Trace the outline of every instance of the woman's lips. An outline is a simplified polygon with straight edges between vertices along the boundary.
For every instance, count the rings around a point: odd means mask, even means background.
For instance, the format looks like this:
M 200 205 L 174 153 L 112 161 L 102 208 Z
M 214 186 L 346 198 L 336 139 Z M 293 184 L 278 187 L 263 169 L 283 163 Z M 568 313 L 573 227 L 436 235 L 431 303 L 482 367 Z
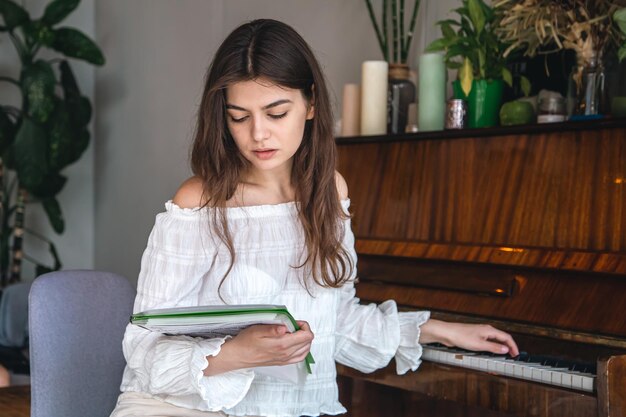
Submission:
M 272 158 L 275 154 L 278 151 L 274 149 L 266 149 L 262 150 L 256 150 L 252 152 L 257 156 L 258 159 L 265 160 Z

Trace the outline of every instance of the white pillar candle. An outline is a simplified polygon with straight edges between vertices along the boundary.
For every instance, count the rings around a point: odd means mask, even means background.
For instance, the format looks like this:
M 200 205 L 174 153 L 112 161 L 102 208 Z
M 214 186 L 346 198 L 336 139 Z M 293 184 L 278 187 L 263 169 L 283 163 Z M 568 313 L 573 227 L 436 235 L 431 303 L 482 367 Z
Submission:
M 418 71 L 419 78 L 418 125 L 419 131 L 424 131 L 443 130 L 445 117 L 446 89 L 446 78 L 447 72 L 445 67 L 443 55 L 434 53 L 420 55 Z
M 359 84 L 345 84 L 343 89 L 342 106 L 342 121 L 341 136 L 358 136 L 360 133 L 360 111 L 361 113 L 360 98 L 361 93 Z
M 365 61 L 362 65 L 361 114 L 361 124 L 360 135 L 379 135 L 386 134 L 387 124 L 387 99 L 388 77 L 388 63 L 385 61 Z

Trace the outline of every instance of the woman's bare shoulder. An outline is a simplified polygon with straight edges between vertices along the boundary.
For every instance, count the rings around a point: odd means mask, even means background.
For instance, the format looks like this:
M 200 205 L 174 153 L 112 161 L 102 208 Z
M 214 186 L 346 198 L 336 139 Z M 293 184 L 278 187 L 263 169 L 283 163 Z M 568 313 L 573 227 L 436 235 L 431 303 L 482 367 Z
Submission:
M 341 200 L 344 200 L 348 198 L 348 187 L 346 182 L 342 175 L 337 171 L 335 171 L 335 177 L 336 181 L 337 191 Z
M 192 208 L 201 207 L 205 201 L 203 190 L 203 183 L 201 178 L 194 176 L 183 182 L 177 191 L 173 198 L 173 203 L 182 208 Z

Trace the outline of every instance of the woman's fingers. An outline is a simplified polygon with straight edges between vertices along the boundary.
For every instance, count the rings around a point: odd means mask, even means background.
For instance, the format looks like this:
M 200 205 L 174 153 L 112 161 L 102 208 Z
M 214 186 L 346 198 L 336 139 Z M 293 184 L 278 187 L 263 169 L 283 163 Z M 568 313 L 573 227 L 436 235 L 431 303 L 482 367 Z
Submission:
M 301 321 L 297 323 L 300 329 L 291 334 L 284 325 L 254 325 L 240 332 L 236 338 L 245 353 L 242 355 L 254 366 L 284 365 L 301 361 L 306 356 L 310 349 L 314 336 L 308 323 Z
M 489 336 L 487 340 L 498 342 L 493 344 L 498 345 L 500 350 L 496 353 L 508 353 L 512 356 L 519 356 L 519 350 L 517 345 L 511 335 L 505 332 L 495 329 L 495 333 Z

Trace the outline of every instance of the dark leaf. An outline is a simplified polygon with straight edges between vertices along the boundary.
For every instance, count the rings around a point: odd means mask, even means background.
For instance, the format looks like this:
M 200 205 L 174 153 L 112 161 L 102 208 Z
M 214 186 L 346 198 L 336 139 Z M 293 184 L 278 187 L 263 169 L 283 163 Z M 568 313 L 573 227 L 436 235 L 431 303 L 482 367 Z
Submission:
M 79 159 L 82 154 L 88 146 L 90 137 L 86 127 L 89 120 L 91 108 L 88 100 L 82 96 L 77 99 L 64 101 L 58 100 L 52 117 L 48 127 L 49 136 L 48 143 L 48 151 L 49 171 L 56 172 Z
M 65 102 L 57 98 L 55 104 L 55 108 L 50 121 L 47 125 L 48 139 L 48 154 L 49 170 L 55 172 L 60 170 L 69 164 L 72 152 L 72 143 L 74 139 L 76 128 L 73 129 L 70 118 L 70 115 Z
M 623 35 L 626 35 L 626 7 L 618 9 L 615 13 L 614 12 L 613 18 L 616 24 L 617 24 L 621 31 Z
M 42 126 L 28 118 L 24 118 L 16 135 L 14 146 L 11 147 L 20 185 L 29 190 L 33 189 L 41 184 L 48 170 L 46 142 L 46 132 Z
M 626 59 L 626 44 L 625 44 L 621 46 L 618 52 L 618 58 L 620 62 Z
M 427 52 L 434 52 L 441 51 L 445 49 L 447 45 L 447 40 L 444 38 L 440 38 L 430 43 L 425 50 Z
M 501 75 L 504 82 L 510 87 L 512 87 L 513 83 L 513 77 L 511 72 L 508 68 L 504 67 L 502 69 L 502 73 Z
M 481 0 L 480 3 L 482 10 L 484 14 L 486 23 L 488 22 L 492 22 L 496 16 L 495 9 L 496 8 L 491 7 Z
M 87 126 L 91 118 L 91 105 L 88 99 L 80 95 L 80 91 L 71 67 L 67 61 L 62 61 L 60 65 L 61 79 L 61 83 L 63 88 L 65 100 L 69 111 L 72 124 L 80 128 Z
M 54 92 L 56 81 L 54 73 L 49 63 L 39 60 L 32 64 L 25 67 L 22 72 L 21 81 L 23 92 L 26 103 L 27 114 L 36 121 L 44 124 L 48 119 L 54 108 Z
M 68 16 L 79 4 L 81 0 L 53 0 L 46 8 L 44 14 L 42 18 L 42 22 L 49 26 L 55 25 L 60 22 Z
M 456 37 L 456 33 L 452 28 L 452 26 L 448 23 L 443 23 L 441 24 L 441 28 L 443 36 L 448 39 L 452 39 L 452 38 Z
M 83 60 L 95 65 L 103 65 L 105 61 L 103 54 L 95 43 L 88 37 L 78 30 L 71 28 L 60 28 L 54 31 L 55 35 L 54 42 L 49 46 L 66 56 Z
M 61 261 L 55 246 L 52 242 L 49 242 L 49 250 L 54 260 L 54 265 L 52 269 L 57 270 L 61 269 L 62 265 Z
M 56 233 L 61 234 L 64 230 L 64 221 L 59 203 L 55 198 L 50 198 L 42 200 L 42 204 L 45 211 L 52 226 Z M 51 248 L 51 252 L 55 258 L 56 262 L 60 265 L 58 261 L 58 255 L 56 255 L 56 251 L 50 242 Z
M 457 21 L 450 19 L 445 19 L 447 20 L 443 20 L 436 23 L 439 25 L 443 25 L 444 23 L 448 24 L 452 26 L 460 26 L 460 23 Z
M 61 82 L 63 89 L 65 98 L 67 99 L 71 96 L 75 97 L 80 96 L 79 88 L 69 62 L 65 60 L 62 60 L 59 66 L 61 77 Z
M 43 200 L 54 197 L 61 191 L 65 184 L 67 180 L 67 178 L 57 173 L 48 173 L 40 185 L 33 189 L 30 189 L 29 192 L 33 195 Z
M 460 56 L 464 56 L 466 49 L 461 45 L 454 45 L 449 48 L 446 53 L 446 59 L 449 60 L 455 57 Z
M 51 272 L 55 271 L 54 270 L 46 266 L 39 264 L 37 264 L 36 267 L 36 277 L 38 277 L 47 273 Z
M 73 143 L 72 153 L 71 157 L 69 161 L 70 164 L 78 160 L 84 152 L 88 147 L 90 139 L 89 131 L 86 128 L 81 130 Z
M 9 30 L 11 30 L 24 24 L 30 20 L 28 12 L 20 6 L 14 2 L 10 0 L 0 0 L 0 14 L 3 18 L 5 27 Z
M 91 119 L 92 114 L 92 110 L 90 102 L 88 98 L 82 96 L 77 99 L 68 100 L 68 109 L 69 109 L 71 118 L 75 126 L 80 127 L 86 127 L 89 123 Z
M 530 95 L 532 87 L 530 80 L 526 77 L 521 75 L 520 79 L 520 83 L 521 89 L 525 97 L 527 97 Z
M 23 26 L 24 34 L 26 38 L 27 44 L 32 48 L 36 44 L 48 45 L 52 43 L 54 38 L 54 34 L 50 27 L 41 23 L 40 21 L 29 21 Z
M 4 110 L 0 107 L 0 154 L 3 154 L 8 147 L 13 143 L 15 137 L 16 129 L 14 124 Z

